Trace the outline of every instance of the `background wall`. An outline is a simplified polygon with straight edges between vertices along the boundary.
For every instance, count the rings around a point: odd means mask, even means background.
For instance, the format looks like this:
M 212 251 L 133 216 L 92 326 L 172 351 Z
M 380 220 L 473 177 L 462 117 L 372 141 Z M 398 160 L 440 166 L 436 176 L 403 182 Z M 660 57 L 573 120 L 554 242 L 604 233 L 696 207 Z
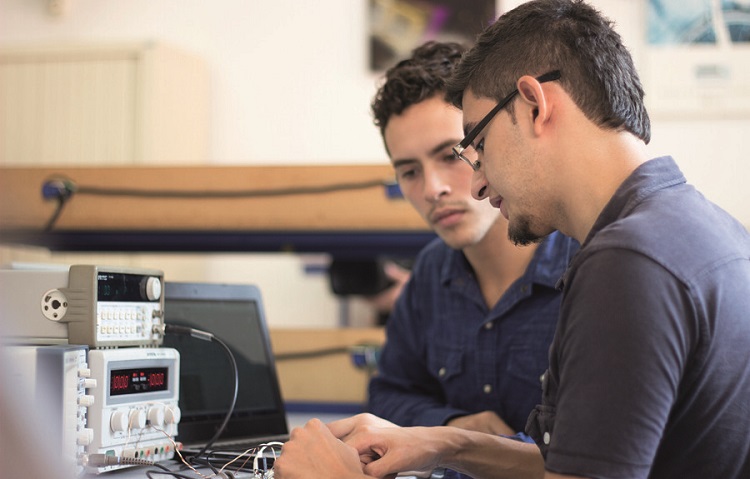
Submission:
M 0 46 L 34 43 L 89 42 L 128 42 L 152 39 L 165 42 L 204 57 L 212 74 L 211 153 L 208 162 L 270 164 L 374 162 L 383 159 L 378 133 L 371 124 L 368 108 L 376 77 L 368 72 L 366 35 L 367 0 L 324 0 L 312 2 L 295 0 L 218 0 L 209 2 L 197 0 L 56 0 L 67 6 L 67 13 L 57 17 L 48 14 L 45 0 L 0 0 Z
M 209 2 L 196 0 L 0 0 L 0 47 L 24 45 L 157 40 L 197 54 L 206 61 L 211 74 L 210 151 L 206 163 L 235 164 L 311 164 L 378 163 L 387 161 L 377 130 L 372 125 L 368 106 L 380 75 L 368 71 L 367 0 L 321 0 L 313 2 L 296 0 L 217 0 Z M 307 273 L 320 270 L 326 258 L 280 255 L 254 255 L 166 256 L 162 255 L 108 256 L 106 262 L 138 264 L 164 269 L 168 280 L 201 280 L 258 283 L 264 292 L 272 326 L 334 326 L 340 324 L 343 316 L 353 314 L 353 322 L 366 321 L 367 312 L 360 305 L 342 304 L 329 293 L 325 276 Z M 715 114 L 705 118 L 653 118 L 652 154 L 674 154 L 689 179 L 708 196 L 750 225 L 750 197 L 742 181 L 750 172 L 742 154 L 750 150 L 750 116 L 727 118 Z M 613 19 L 640 68 L 645 54 L 645 2 L 630 0 L 596 0 L 591 2 Z M 86 257 L 65 255 L 51 257 L 41 250 L 30 257 L 41 260 L 83 262 Z M 61 7 L 65 14 L 54 16 L 48 12 L 49 4 Z M 509 0 L 498 3 L 505 9 L 521 2 Z

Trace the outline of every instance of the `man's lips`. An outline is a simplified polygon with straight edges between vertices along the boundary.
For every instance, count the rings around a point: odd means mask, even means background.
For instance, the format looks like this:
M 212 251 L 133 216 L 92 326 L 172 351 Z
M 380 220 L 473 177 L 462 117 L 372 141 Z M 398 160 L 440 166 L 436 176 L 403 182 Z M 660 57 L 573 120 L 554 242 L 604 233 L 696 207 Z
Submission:
M 509 219 L 509 214 L 507 210 L 507 207 L 502 196 L 497 196 L 490 199 L 490 203 L 493 207 L 499 209 L 500 213 L 505 219 Z
M 433 212 L 430 216 L 430 220 L 432 224 L 438 223 L 447 218 L 454 215 L 462 213 L 462 210 L 456 209 L 444 209 L 437 211 Z
M 503 197 L 501 196 L 497 196 L 495 197 L 490 199 L 490 202 L 492 206 L 496 208 L 500 208 L 500 206 L 503 200 Z

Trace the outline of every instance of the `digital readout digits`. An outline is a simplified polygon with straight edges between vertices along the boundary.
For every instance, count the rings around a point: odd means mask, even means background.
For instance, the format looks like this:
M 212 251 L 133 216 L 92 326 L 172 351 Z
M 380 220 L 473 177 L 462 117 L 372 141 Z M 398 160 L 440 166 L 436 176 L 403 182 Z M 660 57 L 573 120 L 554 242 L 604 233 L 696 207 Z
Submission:
M 115 395 L 132 394 L 168 390 L 168 368 L 140 368 L 138 369 L 114 370 L 111 373 L 110 388 L 110 395 Z

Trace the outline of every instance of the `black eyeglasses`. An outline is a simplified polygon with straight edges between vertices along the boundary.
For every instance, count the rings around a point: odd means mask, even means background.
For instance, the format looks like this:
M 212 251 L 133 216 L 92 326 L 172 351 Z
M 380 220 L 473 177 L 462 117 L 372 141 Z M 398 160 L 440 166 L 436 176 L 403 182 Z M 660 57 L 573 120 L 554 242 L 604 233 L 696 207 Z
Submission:
M 459 159 L 465 162 L 476 172 L 479 167 L 478 162 L 473 162 L 462 154 L 473 142 L 480 132 L 484 129 L 497 113 L 501 110 L 517 95 L 519 90 L 515 89 L 501 100 L 466 136 L 462 141 L 452 148 L 453 154 Z M 544 74 L 535 79 L 541 83 L 557 80 L 561 77 L 561 73 L 558 69 Z

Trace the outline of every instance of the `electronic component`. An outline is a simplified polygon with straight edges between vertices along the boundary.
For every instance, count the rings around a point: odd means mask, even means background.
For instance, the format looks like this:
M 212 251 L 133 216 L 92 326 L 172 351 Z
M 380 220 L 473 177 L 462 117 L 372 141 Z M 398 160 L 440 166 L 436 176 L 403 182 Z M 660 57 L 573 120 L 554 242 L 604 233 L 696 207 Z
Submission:
M 87 345 L 93 348 L 127 346 L 158 346 L 162 345 L 164 328 L 162 287 L 163 273 L 157 270 L 89 265 L 73 265 L 66 269 L 0 269 L 0 321 L 7 327 L 6 334 L 9 342 L 24 344 L 70 344 Z
M 171 348 L 120 348 L 88 351 L 92 378 L 96 379 L 99 385 L 95 395 L 96 399 L 88 408 L 88 423 L 93 432 L 93 440 L 89 446 L 89 454 L 102 454 L 110 456 L 158 461 L 174 458 L 174 439 L 177 434 L 181 413 L 178 405 L 179 383 L 179 352 Z M 113 465 L 88 467 L 95 473 L 128 466 L 133 462 L 123 461 Z

